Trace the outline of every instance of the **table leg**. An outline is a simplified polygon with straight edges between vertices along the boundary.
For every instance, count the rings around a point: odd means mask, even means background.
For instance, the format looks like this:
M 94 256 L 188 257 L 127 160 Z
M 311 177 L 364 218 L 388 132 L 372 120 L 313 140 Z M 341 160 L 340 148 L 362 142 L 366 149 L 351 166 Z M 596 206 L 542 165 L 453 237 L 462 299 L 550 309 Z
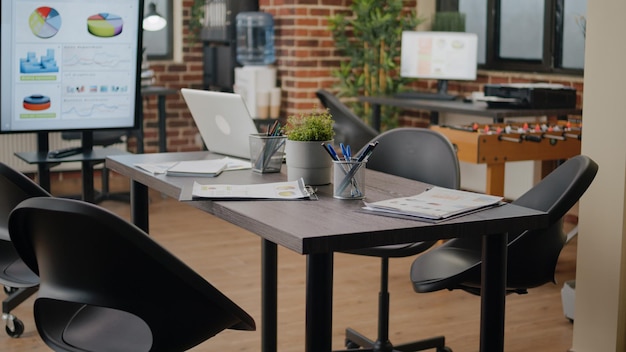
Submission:
M 167 152 L 166 127 L 166 106 L 165 95 L 159 95 L 157 99 L 158 111 L 158 126 L 159 142 L 158 140 L 159 146 L 159 152 Z
M 277 245 L 269 240 L 262 239 L 262 316 L 261 351 L 266 352 L 277 352 Z
M 94 164 L 89 161 L 82 161 L 82 172 L 81 170 L 82 178 L 82 200 L 91 203 L 95 203 L 94 177 Z
M 431 111 L 430 114 L 430 124 L 433 125 L 439 125 L 439 112 L 437 111 Z
M 333 253 L 328 253 L 310 254 L 307 258 L 306 308 L 306 334 L 305 343 L 306 345 L 305 352 L 322 352 L 331 351 L 332 345 L 332 301 L 333 297 L 332 293 L 333 287 Z
M 133 223 L 147 233 L 149 233 L 149 206 L 148 187 L 136 181 L 131 181 L 130 197 L 131 199 L 131 219 Z
M 487 164 L 486 183 L 486 193 L 491 195 L 504 196 L 505 171 L 505 163 L 493 163 Z
M 36 166 L 38 167 L 38 171 L 39 185 L 47 191 L 51 193 L 51 186 L 49 166 L 50 168 L 51 166 L 44 163 L 40 163 Z M 49 149 L 49 136 L 47 132 L 37 132 L 37 144 L 38 152 L 43 153 L 48 153 Z
M 481 307 L 480 336 L 480 352 L 486 352 L 503 351 L 504 347 L 505 299 L 507 254 L 507 242 L 508 234 L 501 234 L 487 235 L 483 236 L 482 260 Z
M 41 163 L 37 165 L 38 171 L 38 177 L 39 185 L 44 189 L 49 192 L 51 192 L 50 170 L 48 165 Z

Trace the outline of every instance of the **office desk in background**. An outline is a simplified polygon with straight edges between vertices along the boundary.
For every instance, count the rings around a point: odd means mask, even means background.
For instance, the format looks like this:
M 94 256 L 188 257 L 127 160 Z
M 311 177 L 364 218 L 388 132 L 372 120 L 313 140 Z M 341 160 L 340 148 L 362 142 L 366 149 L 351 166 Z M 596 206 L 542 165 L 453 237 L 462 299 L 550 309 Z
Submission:
M 371 126 L 380 132 L 381 115 L 381 106 L 386 105 L 399 107 L 409 109 L 431 111 L 431 124 L 435 125 L 439 124 L 439 113 L 453 113 L 471 116 L 476 116 L 492 118 L 494 124 L 504 122 L 504 118 L 511 117 L 555 116 L 561 119 L 569 115 L 582 115 L 582 110 L 573 108 L 551 109 L 494 108 L 489 108 L 485 102 L 464 102 L 460 100 L 449 101 L 418 99 L 398 98 L 390 96 L 362 96 L 358 98 L 362 102 L 367 102 L 372 105 Z
M 29 164 L 35 164 L 38 166 L 39 183 L 46 191 L 50 191 L 50 173 L 49 169 L 61 163 L 70 162 L 81 162 L 82 176 L 82 200 L 92 203 L 96 203 L 96 193 L 94 185 L 94 166 L 98 164 L 103 163 L 108 156 L 123 154 L 129 154 L 128 152 L 113 148 L 97 148 L 74 155 L 63 158 L 48 158 L 48 151 L 26 152 L 16 152 L 15 156 Z
M 277 244 L 307 256 L 306 283 L 306 327 L 305 352 L 329 352 L 332 346 L 332 310 L 333 252 L 382 245 L 408 243 L 429 240 L 481 236 L 483 240 L 483 274 L 481 304 L 480 351 L 502 351 L 504 344 L 505 289 L 507 232 L 520 228 L 535 229 L 547 226 L 547 214 L 509 204 L 436 224 L 381 216 L 361 212 L 362 202 L 332 198 L 332 185 L 318 187 L 319 201 L 220 201 L 200 200 L 186 201 L 191 205 L 259 235 L 262 239 L 262 352 L 277 351 Z M 220 157 L 208 152 L 173 153 L 110 156 L 105 166 L 131 179 L 131 216 L 135 224 L 148 231 L 148 186 L 178 200 L 190 200 L 192 182 L 242 184 L 263 183 L 287 180 L 285 173 L 257 174 L 247 170 L 225 172 L 215 178 L 170 177 L 163 175 L 153 175 L 136 168 L 135 164 Z M 426 188 L 425 184 L 367 169 L 366 180 L 366 195 L 369 202 L 408 195 L 407 190 L 413 193 Z

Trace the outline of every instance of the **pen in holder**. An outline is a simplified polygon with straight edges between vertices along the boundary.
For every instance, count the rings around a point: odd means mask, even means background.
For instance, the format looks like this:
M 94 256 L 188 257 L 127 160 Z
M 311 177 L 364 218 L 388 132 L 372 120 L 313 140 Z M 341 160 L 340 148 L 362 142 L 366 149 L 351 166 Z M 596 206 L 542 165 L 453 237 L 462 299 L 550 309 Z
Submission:
M 250 144 L 250 150 L 252 171 L 262 173 L 273 173 L 280 172 L 284 155 L 285 142 L 287 137 L 282 135 L 251 134 L 249 138 Z
M 360 161 L 354 160 L 350 161 L 340 160 L 335 160 L 333 163 L 333 197 L 340 199 L 363 199 L 365 196 L 365 161 Z

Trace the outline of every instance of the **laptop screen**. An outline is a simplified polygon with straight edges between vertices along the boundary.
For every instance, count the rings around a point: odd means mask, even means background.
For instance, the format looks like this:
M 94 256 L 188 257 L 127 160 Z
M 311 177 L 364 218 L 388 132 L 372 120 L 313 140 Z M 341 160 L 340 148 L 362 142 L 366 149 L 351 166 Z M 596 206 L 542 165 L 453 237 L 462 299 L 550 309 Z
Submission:
M 182 88 L 181 92 L 189 109 L 205 145 L 209 151 L 238 158 L 250 159 L 249 140 L 249 135 L 259 133 L 254 121 L 251 117 L 242 97 L 238 94 L 194 89 Z

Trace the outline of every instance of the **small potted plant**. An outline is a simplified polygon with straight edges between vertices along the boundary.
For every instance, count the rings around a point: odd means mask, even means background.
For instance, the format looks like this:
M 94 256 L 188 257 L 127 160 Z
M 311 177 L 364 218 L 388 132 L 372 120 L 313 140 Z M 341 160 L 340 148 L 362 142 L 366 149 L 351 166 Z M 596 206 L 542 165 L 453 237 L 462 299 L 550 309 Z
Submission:
M 298 115 L 289 116 L 284 131 L 287 136 L 286 149 L 286 161 L 288 176 L 288 180 L 295 180 L 302 177 L 307 185 L 321 185 L 331 183 L 332 160 L 322 146 L 322 143 L 333 144 L 334 132 L 333 128 L 334 122 L 331 115 L 328 110 L 321 110 L 315 107 L 312 111 Z

